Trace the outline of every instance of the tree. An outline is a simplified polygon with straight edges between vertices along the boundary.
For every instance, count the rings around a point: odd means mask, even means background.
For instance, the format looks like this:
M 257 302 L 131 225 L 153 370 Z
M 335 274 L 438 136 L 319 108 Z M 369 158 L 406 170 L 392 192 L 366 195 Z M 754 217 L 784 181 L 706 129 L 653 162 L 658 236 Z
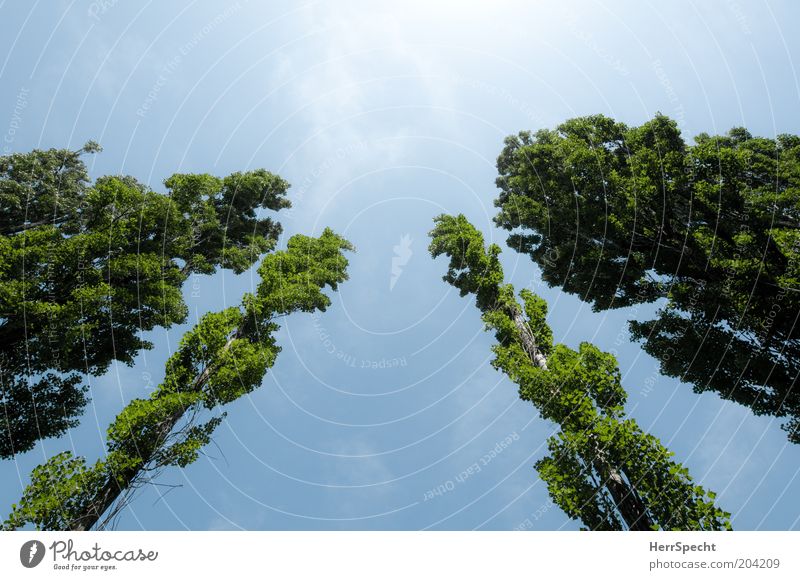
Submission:
M 755 413 L 791 418 L 785 426 L 791 441 L 800 442 L 800 401 L 795 390 L 800 356 L 800 262 L 800 136 L 780 135 L 774 139 L 756 138 L 743 128 L 734 128 L 726 136 L 697 135 L 694 145 L 686 145 L 675 122 L 660 114 L 640 127 L 630 127 L 601 115 L 568 120 L 556 129 L 508 137 L 498 161 L 497 225 L 512 231 L 508 245 L 529 254 L 542 270 L 542 277 L 550 286 L 560 286 L 600 310 L 668 299 L 656 320 L 631 325 L 632 334 L 661 364 L 662 372 L 693 382 L 697 391 L 714 390 L 726 398 L 750 405 Z
M 91 466 L 70 452 L 58 454 L 36 468 L 19 504 L 14 505 L 3 528 L 16 529 L 28 524 L 47 530 L 83 530 L 104 528 L 129 501 L 131 493 L 152 480 L 161 469 L 174 465 L 185 467 L 195 461 L 225 414 L 200 422 L 203 412 L 219 408 L 250 392 L 261 384 L 264 375 L 274 363 L 280 349 L 274 340 L 279 318 L 292 312 L 325 311 L 331 301 L 322 291 L 326 286 L 335 291 L 340 283 L 347 279 L 345 251 L 354 248 L 345 240 L 328 229 L 318 238 L 296 235 L 289 240 L 287 249 L 267 255 L 259 267 L 260 282 L 255 293 L 245 295 L 241 305 L 203 316 L 197 325 L 182 338 L 180 346 L 167 362 L 165 379 L 148 399 L 137 399 L 128 404 L 107 430 L 107 455 Z
M 553 344 L 552 332 L 546 322 L 547 303 L 529 290 L 519 292 L 520 303 L 511 284 L 505 283 L 497 245 L 485 246 L 482 235 L 463 215 L 436 217 L 429 250 L 434 258 L 445 254 L 449 259 L 449 267 L 444 280 L 459 289 L 461 295 L 473 294 L 487 329 L 493 330 L 498 343 L 493 347 L 493 366 L 519 385 L 520 398 L 533 403 L 543 417 L 557 424 L 561 430 L 548 440 L 549 454 L 534 465 L 544 481 L 554 502 L 571 518 L 580 520 L 587 528 L 595 530 L 711 530 L 730 529 L 729 514 L 714 505 L 714 494 L 693 483 L 687 469 L 671 460 L 672 454 L 654 437 L 642 431 L 633 419 L 626 418 L 624 408 L 627 395 L 621 384 L 621 376 L 614 357 L 585 342 L 575 351 L 562 344 Z
M 100 150 L 92 141 L 79 150 L 39 150 L 0 157 L 0 402 L 0 457 L 6 458 L 31 449 L 39 439 L 58 436 L 76 424 L 87 401 L 81 375 L 102 375 L 114 359 L 129 365 L 140 351 L 152 345 L 141 337 L 141 332 L 185 321 L 188 311 L 181 295 L 181 286 L 192 273 L 210 274 L 220 267 L 242 272 L 273 247 L 282 227 L 271 219 L 257 216 L 258 209 L 277 210 L 291 205 L 285 197 L 288 183 L 263 169 L 218 178 L 207 174 L 176 174 L 165 181 L 168 194 L 156 193 L 129 176 L 105 176 L 91 184 L 81 155 Z

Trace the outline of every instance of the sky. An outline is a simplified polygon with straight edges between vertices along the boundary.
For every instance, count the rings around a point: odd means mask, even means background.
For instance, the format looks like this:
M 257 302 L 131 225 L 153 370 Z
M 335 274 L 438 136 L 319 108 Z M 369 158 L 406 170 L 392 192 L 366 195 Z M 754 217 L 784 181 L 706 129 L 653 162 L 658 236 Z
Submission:
M 800 446 L 789 444 L 777 418 L 756 417 L 747 409 L 658 373 L 658 365 L 627 334 L 628 319 L 648 320 L 658 305 L 596 313 L 573 296 L 543 285 L 535 265 L 505 245 L 506 232 L 493 227 L 496 159 L 508 134 L 552 127 L 571 117 L 601 113 L 635 126 L 660 112 L 676 119 L 687 141 L 700 132 L 721 133 L 740 125 L 761 136 L 800 132 L 800 87 L 793 55 L 800 55 L 800 39 L 792 28 L 800 19 L 800 6 L 790 1 L 579 1 L 537 2 L 456 0 L 211 2 L 45 1 L 0 2 L 0 132 L 2 154 L 41 148 L 78 148 L 92 138 L 105 150 L 86 159 L 91 175 L 129 174 L 163 192 L 163 181 L 175 172 L 225 174 L 263 167 L 289 180 L 292 209 L 276 215 L 284 227 L 281 245 L 294 233 L 317 235 L 329 226 L 355 244 L 347 280 L 324 314 L 294 314 L 284 319 L 277 338 L 283 350 L 259 389 L 232 404 L 205 455 L 185 469 L 169 468 L 119 516 L 118 530 L 294 529 L 573 530 L 580 527 L 554 506 L 533 467 L 556 428 L 518 397 L 516 385 L 490 367 L 492 336 L 484 331 L 474 301 L 442 282 L 446 259 L 431 260 L 426 248 L 434 215 L 462 212 L 502 249 L 507 279 L 546 298 L 555 339 L 574 348 L 584 340 L 617 354 L 629 398 L 627 409 L 643 428 L 661 439 L 732 515 L 734 529 L 800 529 Z M 7 514 L 38 463 L 66 449 L 93 461 L 103 453 L 105 428 L 129 400 L 148 395 L 164 375 L 164 362 L 199 315 L 235 304 L 259 282 L 254 268 L 238 276 L 228 272 L 190 278 L 183 291 L 192 314 L 186 324 L 146 333 L 156 348 L 140 354 L 132 367 L 115 363 L 105 376 L 88 378 L 92 399 L 80 426 L 0 465 L 0 511 Z

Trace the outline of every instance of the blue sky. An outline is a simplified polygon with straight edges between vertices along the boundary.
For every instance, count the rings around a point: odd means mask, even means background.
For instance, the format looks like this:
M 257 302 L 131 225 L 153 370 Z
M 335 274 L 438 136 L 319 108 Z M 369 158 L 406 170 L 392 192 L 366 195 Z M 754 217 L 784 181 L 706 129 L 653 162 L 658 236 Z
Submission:
M 800 55 L 800 40 L 790 27 L 800 18 L 800 7 L 789 1 L 646 2 L 481 2 L 466 0 L 387 2 L 141 2 L 76 0 L 71 2 L 0 2 L 0 128 L 3 153 L 50 147 L 78 147 L 93 138 L 105 149 L 88 160 L 92 175 L 128 173 L 156 188 L 174 172 L 228 173 L 262 166 L 290 181 L 293 209 L 279 217 L 287 236 L 332 227 L 356 244 L 348 281 L 323 316 L 294 315 L 286 319 L 278 336 L 284 350 L 260 389 L 231 405 L 207 456 L 185 469 L 167 469 L 157 482 L 170 486 L 146 488 L 118 520 L 122 529 L 578 529 L 550 501 L 533 468 L 554 428 L 517 397 L 516 386 L 489 366 L 492 337 L 483 331 L 475 305 L 442 282 L 445 260 L 432 261 L 425 250 L 434 215 L 462 212 L 504 249 L 506 274 L 518 288 L 531 287 L 548 300 L 555 338 L 573 347 L 586 339 L 618 354 L 633 417 L 670 447 L 701 484 L 715 490 L 737 529 L 800 529 L 800 446 L 788 444 L 780 423 L 658 374 L 657 363 L 628 339 L 626 320 L 648 318 L 655 306 L 595 314 L 577 299 L 543 286 L 531 261 L 505 247 L 505 233 L 492 227 L 495 159 L 507 134 L 555 125 L 571 117 L 602 112 L 634 126 L 659 111 L 676 119 L 686 137 L 742 125 L 761 136 L 800 132 L 800 88 L 792 55 Z M 114 365 L 106 376 L 90 379 L 93 401 L 78 428 L 0 466 L 0 503 L 7 507 L 18 498 L 32 468 L 48 456 L 68 449 L 94 460 L 102 451 L 106 425 L 130 399 L 147 395 L 163 376 L 163 362 L 197 316 L 235 303 L 257 283 L 254 271 L 189 279 L 184 291 L 193 316 L 186 325 L 148 333 L 156 348 L 139 356 L 134 366 Z M 446 493 L 426 499 L 440 485 Z M 461 477 L 477 461 L 481 469 Z

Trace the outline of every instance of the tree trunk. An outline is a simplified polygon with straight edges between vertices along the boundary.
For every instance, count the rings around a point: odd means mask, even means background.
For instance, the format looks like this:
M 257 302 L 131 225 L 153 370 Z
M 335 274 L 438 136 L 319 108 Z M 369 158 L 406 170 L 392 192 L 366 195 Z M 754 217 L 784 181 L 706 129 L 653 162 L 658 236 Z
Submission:
M 630 530 L 635 531 L 652 531 L 654 523 L 648 513 L 644 504 L 634 486 L 624 480 L 617 469 L 602 459 L 602 452 L 600 450 L 598 459 L 595 464 L 595 468 L 602 476 L 604 485 L 611 495 L 620 515 Z
M 515 311 L 511 313 L 512 318 L 519 332 L 525 350 L 533 362 L 543 370 L 548 370 L 547 366 L 546 357 L 540 352 L 534 335 L 529 325 L 521 313 Z
M 124 483 L 120 483 L 112 475 L 84 512 L 70 527 L 70 531 L 85 531 L 91 529 L 129 486 L 133 479 L 143 471 L 161 445 L 159 444 L 153 446 L 147 458 L 143 458 L 141 466 L 129 474 L 125 474 Z M 185 409 L 174 414 L 162 423 L 158 436 L 158 441 L 163 442 L 184 414 Z
M 633 484 L 625 481 L 617 468 L 609 464 L 604 457 L 605 453 L 593 438 L 594 446 L 594 468 L 602 477 L 604 485 L 610 494 L 620 515 L 630 530 L 641 531 L 651 531 L 654 523 L 648 514 L 645 506 Z M 521 313 L 514 308 L 510 313 L 519 334 L 524 348 L 533 363 L 543 370 L 548 370 L 546 357 L 540 352 L 534 335 L 527 321 Z
M 112 475 L 88 505 L 83 514 L 76 519 L 69 527 L 69 531 L 85 531 L 91 529 L 130 485 L 146 468 L 169 435 L 183 416 L 188 408 L 184 408 L 174 413 L 161 423 L 159 430 L 154 443 L 148 451 L 147 457 L 143 457 L 140 466 L 123 475 L 123 483 L 121 483 Z M 197 391 L 201 390 L 214 370 L 209 366 L 193 380 L 192 390 Z M 232 343 L 241 333 L 240 329 L 237 329 L 222 348 L 220 353 L 226 351 Z

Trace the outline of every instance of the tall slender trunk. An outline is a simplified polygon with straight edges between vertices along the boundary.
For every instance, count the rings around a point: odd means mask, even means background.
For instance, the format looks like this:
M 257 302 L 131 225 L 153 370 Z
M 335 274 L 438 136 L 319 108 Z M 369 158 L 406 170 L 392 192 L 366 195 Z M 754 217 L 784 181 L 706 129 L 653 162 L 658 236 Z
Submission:
M 153 459 L 156 453 L 188 409 L 188 407 L 177 411 L 161 422 L 155 439 L 150 447 L 144 450 L 145 454 L 139 466 L 121 475 L 121 483 L 115 474 L 111 474 L 108 480 L 87 506 L 83 513 L 72 522 L 69 527 L 69 531 L 83 531 L 91 529 L 117 500 L 130 486 L 134 479 L 142 473 Z M 213 373 L 213 366 L 208 366 L 194 379 L 191 391 L 200 391 Z M 237 329 L 222 348 L 220 352 L 226 351 L 235 339 L 240 337 L 241 329 Z
M 130 473 L 124 474 L 122 483 L 112 474 L 112 475 L 80 516 L 72 522 L 69 528 L 72 531 L 83 531 L 91 529 L 130 485 L 134 478 L 142 472 L 150 462 L 159 446 L 155 445 L 149 451 L 148 456 L 144 458 L 141 465 Z M 163 442 L 187 410 L 183 409 L 162 422 L 158 435 L 158 441 Z
M 520 334 L 524 349 L 534 364 L 535 364 L 545 371 L 548 370 L 546 357 L 540 351 L 537 344 L 536 339 L 528 323 L 520 312 L 514 310 L 511 314 L 516 327 Z
M 634 486 L 624 480 L 617 469 L 605 462 L 599 461 L 596 467 L 600 473 L 607 472 L 603 476 L 604 485 L 608 489 L 621 516 L 626 523 L 630 531 L 652 531 L 654 523 L 650 517 L 642 500 Z
M 654 523 L 633 483 L 626 480 L 622 475 L 620 470 L 608 461 L 605 451 L 596 438 L 592 437 L 594 459 L 592 463 L 593 467 L 601 477 L 603 484 L 611 496 L 620 515 L 630 530 L 641 531 L 651 531 Z M 533 363 L 543 370 L 548 370 L 546 357 L 541 353 L 534 335 L 526 319 L 517 309 L 511 309 L 511 317 L 520 335 L 523 347 Z

